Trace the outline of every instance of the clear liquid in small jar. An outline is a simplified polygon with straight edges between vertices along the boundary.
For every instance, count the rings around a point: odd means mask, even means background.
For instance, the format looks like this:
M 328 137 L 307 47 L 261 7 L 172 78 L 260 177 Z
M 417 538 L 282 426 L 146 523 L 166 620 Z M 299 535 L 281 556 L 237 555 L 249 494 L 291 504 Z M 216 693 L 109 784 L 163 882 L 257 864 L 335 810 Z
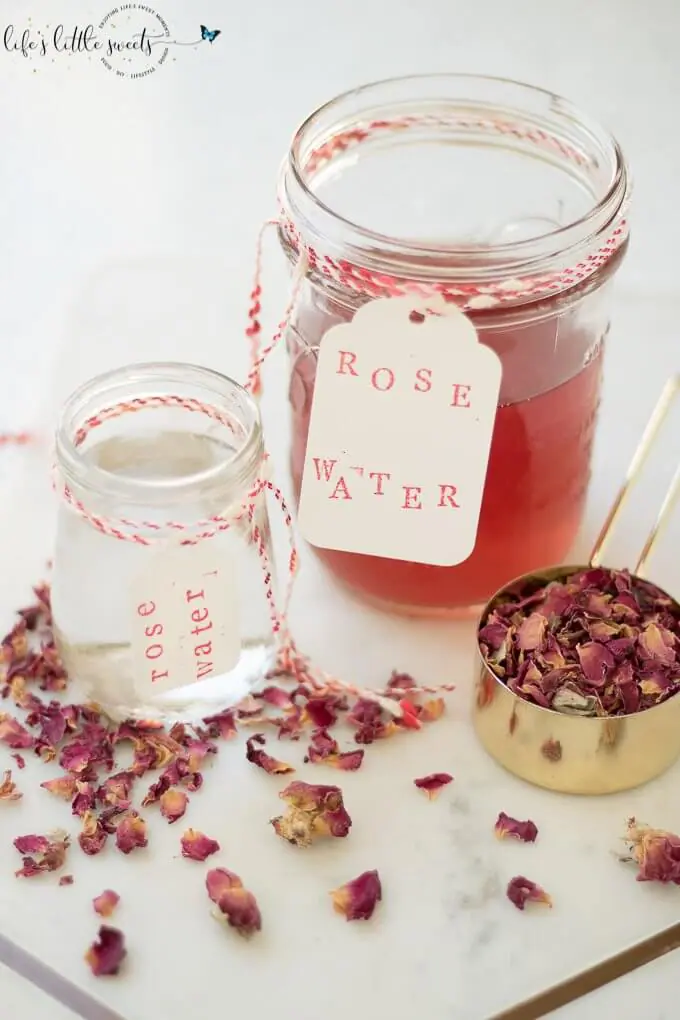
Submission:
M 163 723 L 196 722 L 237 703 L 261 680 L 273 663 L 274 646 L 271 623 L 266 602 L 262 569 L 247 519 L 206 540 L 215 556 L 229 555 L 238 592 L 241 651 L 237 664 L 228 673 L 190 682 L 173 690 L 140 700 L 134 684 L 131 633 L 131 584 L 143 569 L 152 548 L 103 534 L 70 507 L 62 505 L 58 527 L 52 600 L 56 642 L 67 672 L 88 700 L 96 703 L 113 719 L 152 719 Z M 237 452 L 217 435 L 172 431 L 118 435 L 90 444 L 82 455 L 87 464 L 123 479 L 140 479 L 152 484 L 190 477 L 225 462 Z M 198 487 L 192 501 L 182 501 L 180 523 L 194 523 L 219 514 L 225 516 L 235 513 L 240 501 L 227 491 L 224 506 L 216 507 L 214 488 L 209 494 Z M 254 520 L 269 547 L 270 535 L 264 496 L 258 497 Z M 166 507 L 154 511 L 159 521 L 177 519 L 177 509 Z

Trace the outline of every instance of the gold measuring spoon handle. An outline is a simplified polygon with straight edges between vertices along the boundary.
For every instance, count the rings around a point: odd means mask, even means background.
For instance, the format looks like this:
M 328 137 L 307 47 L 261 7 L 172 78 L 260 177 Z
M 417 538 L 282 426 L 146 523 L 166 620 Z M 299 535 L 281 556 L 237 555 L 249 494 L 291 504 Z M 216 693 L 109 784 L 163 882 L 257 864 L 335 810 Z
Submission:
M 647 425 L 629 466 L 623 483 L 610 509 L 606 519 L 592 549 L 589 561 L 592 566 L 599 566 L 623 506 L 645 463 L 661 428 L 680 391 L 680 373 L 667 381 Z M 632 573 L 639 576 L 645 565 L 659 536 L 669 519 L 680 494 L 680 466 L 679 466 L 664 499 L 654 524 L 646 539 Z

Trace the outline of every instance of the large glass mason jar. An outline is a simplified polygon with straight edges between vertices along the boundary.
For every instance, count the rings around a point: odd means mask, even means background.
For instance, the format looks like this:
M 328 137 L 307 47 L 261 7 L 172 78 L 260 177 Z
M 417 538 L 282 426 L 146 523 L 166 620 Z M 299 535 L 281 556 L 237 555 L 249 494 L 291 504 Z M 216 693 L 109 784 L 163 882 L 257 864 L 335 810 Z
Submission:
M 275 607 L 273 603 L 270 534 L 266 503 L 263 440 L 257 404 L 239 384 L 215 372 L 182 363 L 137 364 L 96 377 L 75 392 L 63 408 L 56 438 L 56 471 L 60 499 L 52 590 L 52 607 L 56 643 L 68 675 L 113 719 L 196 722 L 236 704 L 261 679 L 273 663 Z
M 375 83 L 336 98 L 312 114 L 296 132 L 279 180 L 280 240 L 293 266 L 303 253 L 308 266 L 286 340 L 291 360 L 290 400 L 293 419 L 292 476 L 299 497 L 320 344 L 330 327 L 351 320 L 358 308 L 374 298 L 436 294 L 457 305 L 473 323 L 480 341 L 497 352 L 502 364 L 502 379 L 475 547 L 465 563 L 443 567 L 320 548 L 315 550 L 334 575 L 367 601 L 410 615 L 462 615 L 482 603 L 509 578 L 563 559 L 575 538 L 583 514 L 600 392 L 605 338 L 609 330 L 612 279 L 628 247 L 629 175 L 619 145 L 604 129 L 563 99 L 545 91 L 510 81 L 462 75 L 435 75 Z

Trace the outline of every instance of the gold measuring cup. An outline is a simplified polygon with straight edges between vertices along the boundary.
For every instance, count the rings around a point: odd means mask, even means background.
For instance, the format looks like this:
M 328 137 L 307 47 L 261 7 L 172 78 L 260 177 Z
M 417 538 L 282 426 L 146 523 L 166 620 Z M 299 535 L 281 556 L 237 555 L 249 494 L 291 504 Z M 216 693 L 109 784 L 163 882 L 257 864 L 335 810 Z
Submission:
M 680 693 L 655 706 L 634 714 L 609 717 L 587 717 L 557 712 L 520 698 L 496 675 L 485 660 L 477 638 L 478 664 L 472 715 L 475 732 L 487 752 L 508 771 L 540 787 L 560 792 L 592 795 L 617 792 L 638 786 L 663 773 L 680 755 Z M 564 581 L 569 575 L 601 565 L 603 554 L 628 494 L 646 460 L 657 434 L 680 391 L 680 374 L 667 382 L 643 435 L 621 487 L 594 546 L 588 565 L 554 566 L 514 579 L 497 592 L 488 602 L 480 618 L 477 633 L 482 628 L 490 612 L 511 593 L 533 582 Z M 680 467 L 676 473 L 631 574 L 640 580 L 655 543 L 680 495 Z M 678 602 L 671 597 L 673 609 L 680 613 Z

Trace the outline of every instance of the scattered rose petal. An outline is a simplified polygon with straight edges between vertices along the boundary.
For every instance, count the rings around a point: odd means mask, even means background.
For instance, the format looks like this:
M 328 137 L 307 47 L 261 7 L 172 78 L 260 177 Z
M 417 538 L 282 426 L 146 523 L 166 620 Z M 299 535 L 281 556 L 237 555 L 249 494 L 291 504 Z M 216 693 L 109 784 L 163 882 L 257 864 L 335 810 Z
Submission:
M 348 921 L 361 920 L 369 920 L 373 914 L 377 904 L 382 898 L 382 888 L 377 870 L 365 872 L 344 885 L 331 892 L 334 908 L 338 912 L 344 915 Z
M 439 697 L 425 701 L 420 710 L 419 717 L 421 721 L 430 722 L 434 722 L 441 718 L 445 711 L 445 702 L 443 698 Z
M 517 876 L 510 881 L 507 888 L 507 897 L 519 910 L 524 910 L 527 902 L 536 902 L 551 907 L 552 903 L 551 899 L 543 889 L 528 879 L 521 876 Z
M 524 842 L 535 842 L 538 834 L 538 830 L 534 822 L 530 820 L 524 821 L 519 821 L 509 816 L 505 812 L 500 812 L 494 827 L 495 834 L 499 839 L 512 838 Z
M 14 846 L 23 857 L 23 867 L 15 873 L 17 877 L 33 877 L 38 874 L 55 871 L 62 867 L 65 861 L 70 841 L 68 834 L 58 831 L 48 837 L 37 835 L 30 835 L 19 837 L 14 840 Z
M 219 851 L 221 846 L 217 841 L 209 837 L 200 831 L 190 828 L 186 830 L 181 838 L 181 848 L 182 856 L 197 861 L 205 861 L 207 857 Z
M 145 848 L 148 844 L 146 822 L 135 812 L 131 812 L 118 823 L 116 830 L 116 844 L 119 850 L 124 854 L 128 854 L 137 848 Z
M 163 817 L 167 819 L 170 824 L 172 824 L 184 815 L 188 802 L 187 794 L 182 791 L 174 789 L 170 789 L 161 795 L 160 800 L 160 810 Z
M 93 906 L 96 913 L 102 917 L 107 918 L 112 914 L 120 901 L 120 897 L 115 891 L 107 889 L 93 899 Z
M 306 847 L 310 845 L 316 836 L 346 837 L 352 824 L 351 819 L 344 806 L 341 790 L 335 786 L 314 785 L 299 781 L 293 781 L 278 795 L 289 805 L 285 814 L 272 820 L 275 833 L 294 845 Z
M 12 716 L 6 713 L 0 713 L 0 742 L 6 743 L 10 748 L 19 750 L 31 748 L 34 744 L 34 739 L 28 731 Z
M 97 939 L 86 953 L 85 959 L 95 977 L 117 975 L 122 963 L 127 954 L 124 943 L 124 936 L 119 930 L 102 925 L 99 930 Z
M 70 776 L 64 776 L 43 782 L 40 786 L 52 794 L 64 800 L 71 801 L 75 795 L 76 789 L 76 781 L 74 777 Z
M 311 763 L 324 763 L 339 770 L 356 771 L 361 767 L 365 753 L 363 749 L 347 752 L 340 752 L 338 743 L 326 730 L 320 729 L 313 732 L 305 761 Z
M 412 702 L 407 699 L 402 699 L 399 703 L 402 713 L 400 723 L 404 728 L 419 730 L 422 727 L 417 708 Z
M 127 810 L 131 805 L 130 797 L 132 788 L 136 777 L 132 771 L 122 771 L 107 778 L 97 791 L 97 796 L 101 803 L 118 807 L 122 810 Z
M 453 776 L 447 773 L 434 773 L 414 780 L 414 784 L 417 788 L 426 792 L 429 799 L 433 799 L 438 795 L 442 788 L 453 781 Z
M 246 756 L 247 760 L 253 763 L 268 773 L 276 775 L 291 773 L 295 771 L 293 767 L 268 755 L 261 747 L 257 747 L 256 744 L 261 745 L 265 743 L 265 738 L 263 734 L 256 734 L 247 740 L 246 745 Z
M 0 800 L 11 801 L 17 801 L 21 799 L 23 795 L 17 788 L 15 783 L 12 779 L 12 774 L 11 770 L 5 770 L 3 779 L 0 783 Z
M 12 754 L 11 756 L 16 762 L 17 766 L 20 770 L 24 769 L 26 764 L 23 756 L 17 752 Z
M 210 870 L 206 878 L 206 887 L 210 898 L 218 907 L 217 917 L 235 929 L 241 936 L 248 938 L 261 929 L 261 915 L 255 897 L 246 889 L 238 875 L 223 868 Z
M 74 884 L 74 879 L 72 875 L 63 875 L 59 880 L 59 886 L 63 887 L 64 886 L 69 886 Z
M 78 837 L 79 844 L 84 853 L 90 856 L 93 856 L 101 852 L 108 838 L 108 833 L 100 820 L 93 811 L 88 811 L 84 814 L 82 829 Z
M 96 788 L 91 784 L 86 782 L 76 781 L 75 786 L 75 794 L 72 803 L 72 813 L 81 817 L 94 809 L 96 801 Z
M 205 718 L 203 721 L 207 728 L 210 736 L 225 739 L 230 739 L 236 736 L 237 732 L 234 710 L 226 710 L 218 714 Z
M 636 819 L 630 818 L 625 839 L 630 844 L 630 850 L 638 867 L 637 881 L 654 881 L 680 885 L 680 836 L 668 831 L 655 829 L 637 823 Z

